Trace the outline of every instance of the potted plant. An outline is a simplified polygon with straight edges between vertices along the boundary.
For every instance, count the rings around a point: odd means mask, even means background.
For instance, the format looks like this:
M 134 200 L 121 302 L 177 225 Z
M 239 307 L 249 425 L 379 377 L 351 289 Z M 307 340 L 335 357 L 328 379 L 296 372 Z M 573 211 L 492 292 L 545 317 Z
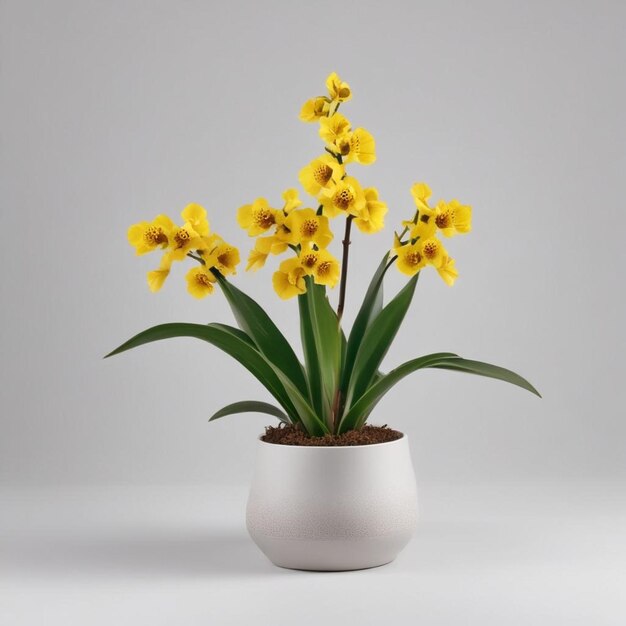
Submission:
M 247 526 L 254 541 L 275 564 L 295 569 L 344 570 L 377 566 L 392 561 L 413 535 L 417 514 L 415 480 L 406 436 L 390 428 L 365 425 L 380 400 L 398 381 L 422 368 L 434 368 L 470 373 L 506 381 L 539 395 L 530 383 L 510 370 L 445 352 L 420 356 L 383 373 L 380 366 L 409 308 L 422 269 L 432 267 L 449 286 L 456 282 L 457 270 L 442 241 L 471 230 L 471 207 L 454 200 L 432 203 L 429 185 L 417 182 L 411 189 L 415 207 L 380 260 L 349 333 L 342 326 L 352 228 L 369 235 L 383 229 L 387 207 L 374 187 L 364 188 L 348 169 L 354 164 L 369 165 L 376 160 L 375 142 L 368 130 L 354 126 L 338 109 L 352 98 L 352 89 L 333 72 L 326 81 L 327 94 L 307 100 L 300 113 L 302 121 L 318 123 L 324 150 L 298 173 L 301 186 L 314 200 L 306 207 L 295 189 L 284 191 L 282 206 L 275 208 L 262 197 L 238 209 L 237 221 L 255 241 L 245 269 L 257 271 L 271 255 L 285 255 L 271 281 L 280 299 L 298 299 L 303 362 L 278 327 L 258 303 L 230 282 L 240 261 L 239 250 L 210 229 L 204 207 L 190 203 L 182 212 L 182 226 L 164 215 L 131 226 L 127 237 L 138 255 L 163 249 L 159 266 L 147 274 L 149 289 L 159 291 L 174 263 L 190 259 L 196 263 L 186 274 L 188 293 L 200 299 L 220 289 L 232 309 L 238 327 L 221 324 L 168 323 L 143 331 L 106 356 L 111 356 L 150 342 L 175 337 L 194 337 L 210 343 L 239 361 L 267 390 L 276 404 L 246 399 L 219 409 L 210 420 L 245 411 L 266 413 L 280 420 L 279 427 L 268 427 L 259 440 L 255 473 L 247 508 Z M 406 284 L 387 304 L 383 302 L 383 278 L 392 265 L 408 277 Z M 330 252 L 336 222 L 343 227 L 341 260 Z M 338 308 L 333 309 L 326 290 L 338 287 Z

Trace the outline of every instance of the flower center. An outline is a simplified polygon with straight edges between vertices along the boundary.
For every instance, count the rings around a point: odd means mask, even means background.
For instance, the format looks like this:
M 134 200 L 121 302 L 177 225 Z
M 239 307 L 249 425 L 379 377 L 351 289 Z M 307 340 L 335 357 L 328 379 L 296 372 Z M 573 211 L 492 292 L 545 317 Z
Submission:
M 351 147 L 351 145 L 350 140 L 345 139 L 341 139 L 337 145 L 337 146 L 342 156 L 346 156 L 350 153 Z
M 323 98 L 319 98 L 315 100 L 314 105 L 314 110 L 316 115 L 321 115 L 323 114 L 326 102 Z
M 439 250 L 438 244 L 434 242 L 427 242 L 423 248 L 424 255 L 427 259 L 431 260 L 436 257 Z
M 406 252 L 405 259 L 406 263 L 411 266 L 417 266 L 421 263 L 422 259 L 421 254 L 417 251 Z
M 174 236 L 174 240 L 178 248 L 184 247 L 189 241 L 191 237 L 189 232 L 181 227 Z
M 331 268 L 331 263 L 328 261 L 323 261 L 318 265 L 317 270 L 318 275 L 323 276 L 327 275 L 330 272 Z
M 317 184 L 321 186 L 325 186 L 331 178 L 333 172 L 332 168 L 328 165 L 323 163 L 319 163 L 313 170 L 313 177 Z
M 203 273 L 199 273 L 197 274 L 196 275 L 196 282 L 202 286 L 207 287 L 211 287 L 212 289 L 212 285 L 210 280 L 207 274 Z
M 231 254 L 233 250 L 229 248 L 225 251 L 223 253 L 219 254 L 217 258 L 219 263 L 225 266 L 229 266 L 232 262 Z
M 435 221 L 438 228 L 442 229 L 450 227 L 451 223 L 451 216 L 449 211 L 440 214 L 436 216 Z
M 256 212 L 254 217 L 256 224 L 261 227 L 265 229 L 269 228 L 275 221 L 274 215 L 269 210 L 265 209 L 261 209 Z
M 167 237 L 163 231 L 160 227 L 153 226 L 149 226 L 146 230 L 144 234 L 144 238 L 147 243 L 151 245 L 156 246 L 167 243 Z
M 339 209 L 345 210 L 349 208 L 355 198 L 349 188 L 344 188 L 335 195 L 334 199 L 334 203 Z
M 317 221 L 312 219 L 308 219 L 303 222 L 301 229 L 301 234 L 305 237 L 312 237 L 316 233 L 318 229 L 318 225 Z
M 310 269 L 314 267 L 318 259 L 318 255 L 314 253 L 309 253 L 301 256 L 301 264 L 305 267 Z

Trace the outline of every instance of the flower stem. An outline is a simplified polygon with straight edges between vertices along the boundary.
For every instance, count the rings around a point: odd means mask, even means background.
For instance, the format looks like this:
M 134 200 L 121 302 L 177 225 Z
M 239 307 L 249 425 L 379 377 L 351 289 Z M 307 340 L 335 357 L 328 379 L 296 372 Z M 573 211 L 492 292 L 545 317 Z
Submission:
M 345 302 L 347 276 L 349 251 L 351 224 L 354 216 L 349 215 L 346 219 L 343 243 L 343 251 L 341 271 L 339 301 L 337 311 L 338 320 L 340 321 L 343 313 Z

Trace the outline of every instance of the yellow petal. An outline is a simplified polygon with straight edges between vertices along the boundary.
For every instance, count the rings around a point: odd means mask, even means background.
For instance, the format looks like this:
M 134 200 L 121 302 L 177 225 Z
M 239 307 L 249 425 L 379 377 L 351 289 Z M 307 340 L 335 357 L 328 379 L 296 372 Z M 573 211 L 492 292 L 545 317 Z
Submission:
M 455 260 L 449 257 L 446 257 L 439 268 L 437 270 L 442 279 L 446 282 L 447 285 L 452 286 L 456 280 L 458 276 L 458 272 L 455 266 Z
M 336 145 L 338 141 L 351 131 L 351 123 L 346 117 L 339 113 L 334 113 L 331 117 L 320 119 L 320 127 L 319 132 L 320 136 L 331 148 Z
M 282 196 L 285 202 L 283 209 L 285 214 L 289 214 L 292 210 L 296 208 L 302 204 L 302 202 L 299 198 L 298 189 L 288 189 L 283 192 Z
M 362 128 L 358 128 L 349 136 L 349 151 L 347 155 L 346 162 L 356 162 L 365 165 L 374 163 L 376 159 L 375 145 L 375 141 L 372 135 L 366 130 Z
M 426 183 L 422 182 L 418 182 L 413 185 L 411 189 L 411 193 L 418 209 L 428 208 L 428 200 L 431 196 L 432 192 L 430 188 Z
M 250 251 L 246 268 L 246 271 L 256 271 L 264 266 L 269 253 L 263 253 L 255 248 Z
M 191 224 L 193 228 L 200 236 L 205 237 L 209 235 L 209 224 L 207 218 L 207 212 L 200 204 L 191 203 L 184 208 L 181 214 L 183 221 Z
M 170 272 L 170 269 L 163 269 L 159 268 L 161 269 L 151 271 L 147 273 L 147 280 L 149 288 L 151 292 L 158 292 L 162 287 L 166 279 Z
M 363 232 L 370 234 L 380 231 L 384 228 L 384 218 L 388 210 L 387 204 L 378 199 L 378 191 L 374 188 L 366 188 L 364 192 L 366 203 L 365 209 L 361 211 L 360 215 L 354 221 L 355 225 Z

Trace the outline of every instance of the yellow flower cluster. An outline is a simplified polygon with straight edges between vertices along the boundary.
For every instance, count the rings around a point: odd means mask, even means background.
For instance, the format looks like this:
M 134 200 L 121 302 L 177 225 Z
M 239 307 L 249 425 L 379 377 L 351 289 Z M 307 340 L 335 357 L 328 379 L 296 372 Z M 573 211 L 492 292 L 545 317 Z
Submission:
M 161 289 L 174 261 L 180 261 L 188 257 L 195 258 L 201 265 L 193 268 L 186 274 L 187 288 L 190 294 L 197 298 L 202 298 L 212 293 L 216 279 L 215 271 L 225 275 L 236 273 L 236 267 L 240 261 L 239 250 L 226 242 L 218 235 L 210 232 L 206 210 L 198 204 L 190 204 L 180 213 L 184 224 L 178 227 L 168 216 L 159 215 L 151 222 L 141 222 L 130 227 L 128 231 L 128 241 L 135 248 L 137 256 L 159 249 L 165 250 L 158 269 L 148 272 L 147 279 L 150 290 L 155 292 Z
M 458 275 L 455 265 L 455 260 L 451 258 L 436 235 L 440 232 L 445 238 L 470 232 L 472 210 L 470 206 L 460 204 L 456 199 L 449 202 L 440 201 L 432 208 L 428 202 L 432 193 L 430 187 L 425 183 L 415 183 L 411 190 L 416 206 L 416 211 L 413 220 L 403 222 L 404 229 L 400 235 L 396 233 L 392 253 L 397 257 L 396 264 L 400 271 L 410 276 L 414 275 L 427 265 L 433 266 L 448 285 L 453 285 Z
M 315 283 L 332 287 L 340 280 L 340 262 L 326 249 L 334 237 L 328 220 L 343 215 L 364 233 L 375 233 L 383 228 L 387 205 L 381 201 L 375 188 L 363 188 L 357 179 L 347 174 L 345 166 L 349 163 L 370 164 L 376 160 L 375 141 L 371 134 L 363 128 L 352 128 L 351 122 L 338 111 L 340 104 L 352 98 L 351 88 L 333 72 L 326 80 L 328 95 L 310 99 L 302 107 L 300 119 L 306 122 L 319 121 L 319 134 L 325 145 L 325 153 L 314 159 L 299 172 L 299 180 L 305 191 L 316 199 L 319 208 L 300 208 L 302 204 L 295 189 L 289 189 L 283 193 L 284 204 L 281 210 L 272 208 L 264 198 L 258 198 L 251 204 L 242 206 L 238 211 L 237 219 L 240 226 L 257 239 L 248 259 L 247 271 L 262 268 L 270 254 L 279 255 L 291 249 L 297 256 L 282 262 L 273 277 L 274 288 L 280 297 L 286 299 L 306 292 L 305 276 L 311 276 Z

